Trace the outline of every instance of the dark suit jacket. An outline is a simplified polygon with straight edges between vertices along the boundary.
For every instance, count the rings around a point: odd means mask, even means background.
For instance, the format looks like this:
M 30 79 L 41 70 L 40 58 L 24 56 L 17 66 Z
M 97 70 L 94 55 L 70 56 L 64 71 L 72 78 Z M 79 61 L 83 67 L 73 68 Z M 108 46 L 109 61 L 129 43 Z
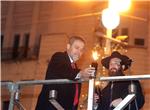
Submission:
M 49 91 L 52 90 L 56 90 L 58 94 L 57 96 L 57 100 L 65 110 L 72 110 L 73 104 L 75 93 L 75 84 L 53 84 L 49 85 L 44 85 L 40 94 L 38 98 L 38 101 L 36 106 L 36 110 L 56 110 L 50 103 L 48 100 L 49 100 Z M 74 69 L 71 67 L 71 63 L 68 55 L 67 52 L 56 52 L 52 57 L 50 62 L 49 63 L 46 75 L 46 80 L 51 79 L 64 79 L 75 80 L 76 75 L 79 73 L 79 69 Z M 79 83 L 79 92 L 80 94 L 80 90 L 81 86 Z
M 110 83 L 101 91 L 100 96 L 100 101 L 99 106 L 97 110 L 112 110 L 115 108 L 111 107 L 110 109 L 110 103 L 115 99 L 120 98 L 124 99 L 129 93 L 129 85 L 132 83 L 129 81 L 115 81 L 117 82 L 113 82 L 113 88 L 111 89 L 112 82 L 108 82 Z M 138 109 L 142 108 L 142 105 L 143 107 L 145 101 L 144 98 L 141 86 L 139 81 L 133 81 L 133 82 L 136 87 L 136 100 Z M 130 108 L 131 106 L 130 110 L 136 110 L 135 100 L 134 99 L 131 103 Z M 128 108 L 130 107 L 128 106 L 123 110 L 129 110 Z

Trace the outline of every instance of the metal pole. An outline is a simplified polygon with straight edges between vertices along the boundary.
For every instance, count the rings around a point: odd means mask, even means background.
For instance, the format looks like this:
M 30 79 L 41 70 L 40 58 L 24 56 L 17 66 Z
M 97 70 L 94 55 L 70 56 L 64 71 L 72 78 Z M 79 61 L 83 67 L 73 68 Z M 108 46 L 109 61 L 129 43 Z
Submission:
M 89 80 L 89 84 L 88 95 L 88 106 L 87 110 L 93 110 L 93 99 L 94 89 L 94 84 L 95 86 L 94 82 L 95 84 L 95 79 L 93 78 Z
M 140 75 L 126 76 L 121 76 L 107 77 L 101 77 L 96 80 L 105 81 L 124 81 L 137 80 L 143 80 L 150 79 L 150 74 L 146 74 L 148 75 Z
M 10 82 L 10 83 L 5 82 L 1 82 L 1 86 L 4 86 L 9 85 L 8 89 L 9 87 L 10 89 L 10 86 L 14 84 L 17 85 L 16 88 L 18 85 L 22 86 L 35 85 L 50 84 L 64 84 L 75 83 L 79 82 L 78 83 L 86 82 L 90 80 L 82 80 L 74 81 L 66 79 L 54 79 L 52 80 L 40 80 L 24 81 L 18 81 L 14 83 Z M 102 77 L 96 78 L 96 81 L 100 81 L 98 80 L 103 81 L 124 81 L 129 80 L 127 81 L 134 80 L 146 80 L 150 79 L 150 74 L 145 74 L 147 75 L 138 75 L 122 76 L 106 77 Z
M 110 39 L 106 39 L 106 46 L 105 44 L 106 49 L 105 54 L 108 55 L 110 54 L 111 50 L 111 43 Z M 108 38 L 112 38 L 112 29 L 107 29 L 106 34 L 106 35 Z
M 44 84 L 42 85 L 47 84 L 61 84 L 72 83 L 76 83 L 76 81 L 74 81 L 66 79 L 54 79 L 50 80 L 38 80 L 24 81 L 17 81 L 16 84 L 21 85 L 39 85 Z
M 7 110 L 13 110 L 14 106 L 14 94 L 16 93 L 12 92 L 11 91 L 11 95 L 9 105 L 9 109 Z
M 66 79 L 54 79 L 52 80 L 41 80 L 25 81 L 18 81 L 14 83 L 15 82 L 1 82 L 1 86 L 7 86 L 7 87 L 9 90 L 11 94 L 9 108 L 8 110 L 13 110 L 14 106 L 14 101 L 15 93 L 18 89 L 19 86 L 35 85 L 46 84 L 60 84 L 73 83 L 77 83 L 77 82 L 81 83 L 89 80 L 84 80 L 74 81 Z M 91 79 L 88 81 L 92 83 L 89 84 L 90 90 L 89 91 L 90 97 L 88 98 L 93 97 L 93 94 L 91 93 L 94 93 L 94 83 L 96 81 L 123 81 L 138 80 L 150 80 L 150 74 L 145 74 L 147 75 L 139 75 L 127 76 L 123 76 L 107 77 L 100 77 L 95 79 Z M 89 109 L 87 110 L 92 110 L 93 105 L 91 107 L 91 103 L 92 105 L 93 103 L 93 99 L 89 99 L 88 101 Z M 93 89 L 91 89 L 90 88 L 92 88 L 93 86 Z
M 95 71 L 91 77 L 91 79 L 89 79 L 89 83 L 88 96 L 88 108 L 86 109 L 90 110 L 93 110 L 94 106 L 93 107 L 94 102 L 93 104 L 94 98 L 95 84 L 95 79 L 97 71 L 98 65 L 99 64 L 95 61 L 96 62 L 92 62 L 91 66 L 95 68 Z
M 9 109 L 7 110 L 13 110 L 14 108 L 14 101 L 16 90 L 18 89 L 18 85 L 14 83 L 8 83 L 8 88 L 11 94 L 10 98 Z

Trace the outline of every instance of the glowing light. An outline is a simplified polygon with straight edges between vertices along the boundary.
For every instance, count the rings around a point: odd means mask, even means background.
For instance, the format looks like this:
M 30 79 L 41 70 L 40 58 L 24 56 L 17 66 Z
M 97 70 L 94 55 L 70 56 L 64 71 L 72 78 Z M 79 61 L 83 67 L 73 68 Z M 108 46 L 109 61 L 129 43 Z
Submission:
M 129 10 L 129 9 L 131 5 L 131 0 L 109 0 L 109 8 L 115 10 L 119 12 L 123 12 Z
M 95 86 L 99 86 L 100 85 L 100 81 L 95 81 Z
M 108 29 L 113 29 L 117 27 L 119 25 L 120 19 L 119 13 L 108 8 L 106 10 L 105 8 L 102 12 L 102 22 L 104 26 Z
M 92 0 L 90 0 L 78 0 L 78 2 L 88 2 Z
M 99 55 L 97 51 L 93 51 L 92 54 L 93 58 L 96 62 L 97 59 L 98 61 Z
M 122 36 L 118 36 L 114 39 L 120 40 L 124 40 L 129 37 L 125 35 Z

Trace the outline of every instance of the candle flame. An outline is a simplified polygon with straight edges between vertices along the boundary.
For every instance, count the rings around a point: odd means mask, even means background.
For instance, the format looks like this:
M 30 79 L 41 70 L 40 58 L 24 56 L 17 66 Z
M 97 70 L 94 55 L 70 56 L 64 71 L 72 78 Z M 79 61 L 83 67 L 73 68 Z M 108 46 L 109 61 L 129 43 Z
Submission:
M 100 86 L 100 82 L 98 81 L 96 81 L 95 84 L 95 86 Z
M 99 55 L 97 51 L 93 51 L 92 54 L 93 58 L 96 62 L 97 59 L 98 61 Z

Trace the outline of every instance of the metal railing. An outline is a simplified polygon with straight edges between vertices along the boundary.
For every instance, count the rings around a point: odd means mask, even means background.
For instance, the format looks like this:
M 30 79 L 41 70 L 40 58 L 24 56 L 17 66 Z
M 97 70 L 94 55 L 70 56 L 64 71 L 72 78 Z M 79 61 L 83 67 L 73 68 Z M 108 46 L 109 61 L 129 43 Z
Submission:
M 80 83 L 85 82 L 90 80 L 82 80 L 74 81 L 66 79 L 54 79 L 52 80 L 40 80 L 24 81 L 18 81 L 14 82 L 10 81 L 2 82 L 1 80 L 1 87 L 5 87 L 8 88 L 8 89 L 11 94 L 10 98 L 9 109 L 7 110 L 13 110 L 14 106 L 14 104 L 17 100 L 18 101 L 19 94 L 17 93 L 20 91 L 20 87 L 23 86 L 37 85 L 52 84 L 60 84 L 75 83 Z M 106 77 L 101 77 L 94 79 L 97 81 L 123 81 L 138 80 L 146 80 L 150 79 L 150 74 L 146 74 L 148 75 L 140 75 L 126 76 L 122 76 Z M 17 97 L 16 99 L 16 95 L 18 95 Z M 23 108 L 22 106 L 21 108 Z

